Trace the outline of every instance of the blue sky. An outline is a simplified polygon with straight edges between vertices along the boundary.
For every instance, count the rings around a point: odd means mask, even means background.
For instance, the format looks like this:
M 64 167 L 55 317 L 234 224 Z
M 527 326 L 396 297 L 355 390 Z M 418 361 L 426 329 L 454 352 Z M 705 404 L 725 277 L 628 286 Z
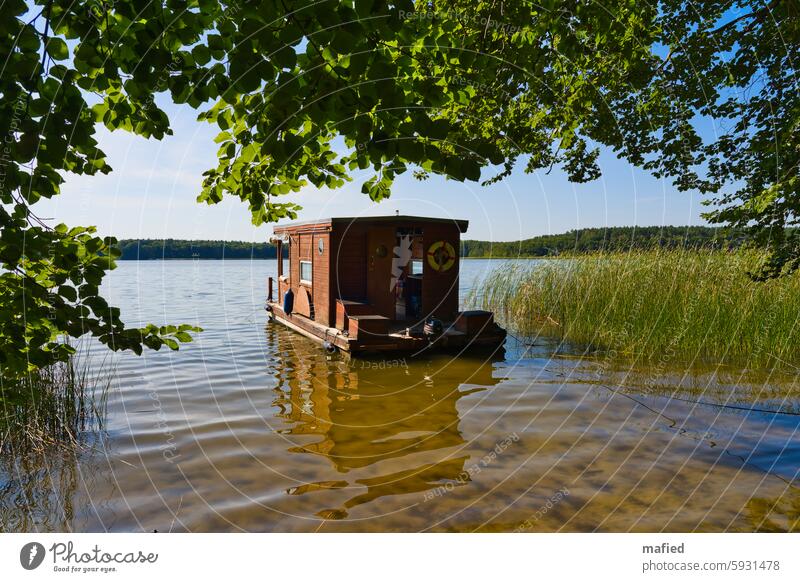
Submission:
M 409 173 L 396 181 L 391 198 L 378 204 L 359 192 L 365 175 L 355 175 L 354 181 L 335 191 L 310 188 L 289 198 L 305 207 L 298 218 L 306 220 L 334 216 L 372 215 L 400 213 L 468 219 L 471 223 L 466 238 L 497 241 L 506 241 L 586 227 L 702 224 L 699 193 L 678 193 L 668 181 L 659 180 L 619 159 L 611 151 L 600 154 L 603 178 L 587 184 L 571 184 L 561 172 L 525 174 L 521 168 L 504 181 L 490 187 L 451 181 L 435 176 L 420 183 Z M 106 176 L 67 176 L 62 195 L 37 205 L 38 215 L 73 225 L 96 225 L 100 234 L 126 238 L 170 238 L 266 241 L 273 225 L 253 227 L 245 204 L 233 197 L 213 206 L 196 203 L 203 171 L 216 165 L 216 127 L 196 121 L 196 111 L 189 108 L 163 104 L 173 123 L 174 135 L 161 141 L 148 140 L 122 132 L 111 133 L 101 128 L 98 138 L 115 171 Z

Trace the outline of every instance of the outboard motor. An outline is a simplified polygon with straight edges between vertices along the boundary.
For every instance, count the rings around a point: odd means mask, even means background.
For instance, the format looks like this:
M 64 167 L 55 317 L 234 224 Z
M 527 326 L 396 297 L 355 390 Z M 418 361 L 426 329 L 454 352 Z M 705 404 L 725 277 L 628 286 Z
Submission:
M 433 318 L 429 318 L 424 325 L 423 332 L 426 337 L 429 341 L 433 341 L 442 335 L 443 331 L 443 324 L 440 319 Z
M 284 294 L 283 309 L 284 313 L 291 314 L 293 310 L 294 292 L 290 289 Z

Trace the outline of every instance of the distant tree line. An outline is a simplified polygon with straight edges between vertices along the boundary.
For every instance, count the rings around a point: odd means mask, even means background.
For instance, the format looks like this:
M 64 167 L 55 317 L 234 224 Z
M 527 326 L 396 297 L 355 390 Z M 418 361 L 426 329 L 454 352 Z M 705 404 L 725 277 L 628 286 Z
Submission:
M 475 258 L 488 257 L 535 257 L 556 256 L 566 252 L 590 252 L 604 250 L 624 250 L 632 248 L 727 248 L 740 246 L 747 239 L 742 232 L 702 226 L 679 227 L 673 226 L 655 227 L 619 227 L 578 229 L 555 235 L 545 235 L 514 242 L 496 242 L 469 240 L 462 241 L 462 256 Z M 182 259 L 267 259 L 276 258 L 276 248 L 274 244 L 232 241 L 162 239 L 121 239 L 118 244 L 122 253 L 121 260 Z
M 238 241 L 192 240 L 167 239 L 123 239 L 117 242 L 122 254 L 120 260 L 184 259 L 265 259 L 276 258 L 276 246 L 269 243 L 254 243 Z
M 562 234 L 539 236 L 519 241 L 509 242 L 493 242 L 468 240 L 462 241 L 462 256 L 475 258 L 486 257 L 536 257 L 555 256 L 567 252 L 589 252 L 661 247 L 666 248 L 728 248 L 740 246 L 747 238 L 741 231 L 728 230 L 720 228 L 699 226 L 654 226 L 652 227 L 625 227 L 591 228 L 572 230 Z

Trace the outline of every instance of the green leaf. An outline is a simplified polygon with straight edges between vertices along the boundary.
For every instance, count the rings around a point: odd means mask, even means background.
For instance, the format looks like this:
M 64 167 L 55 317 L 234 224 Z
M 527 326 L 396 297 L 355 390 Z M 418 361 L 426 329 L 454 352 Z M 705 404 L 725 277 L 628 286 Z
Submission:
M 47 49 L 48 54 L 55 60 L 66 60 L 69 56 L 69 51 L 66 42 L 59 38 L 53 37 L 48 40 Z
M 40 46 L 39 38 L 34 28 L 26 25 L 22 29 L 18 38 L 17 43 L 20 49 L 25 52 L 35 52 L 39 50 Z
M 58 292 L 62 297 L 68 301 L 73 302 L 77 301 L 77 290 L 73 287 L 63 285 L 58 288 Z
M 191 53 L 195 61 L 200 65 L 205 65 L 209 62 L 211 58 L 211 54 L 209 48 L 204 45 L 200 44 L 192 49 Z

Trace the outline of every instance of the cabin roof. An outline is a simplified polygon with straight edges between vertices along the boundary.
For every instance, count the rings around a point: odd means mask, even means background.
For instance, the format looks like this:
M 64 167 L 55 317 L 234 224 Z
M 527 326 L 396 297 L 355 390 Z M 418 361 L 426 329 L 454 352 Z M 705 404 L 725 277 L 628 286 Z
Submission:
M 326 228 L 331 230 L 339 226 L 346 226 L 354 223 L 363 224 L 387 224 L 398 223 L 407 224 L 411 223 L 426 224 L 455 224 L 461 233 L 466 233 L 469 222 L 465 220 L 442 218 L 423 217 L 403 215 L 391 215 L 385 216 L 341 217 L 337 217 L 308 221 L 298 221 L 274 227 L 273 231 L 276 236 L 300 230 L 313 230 L 317 228 Z

